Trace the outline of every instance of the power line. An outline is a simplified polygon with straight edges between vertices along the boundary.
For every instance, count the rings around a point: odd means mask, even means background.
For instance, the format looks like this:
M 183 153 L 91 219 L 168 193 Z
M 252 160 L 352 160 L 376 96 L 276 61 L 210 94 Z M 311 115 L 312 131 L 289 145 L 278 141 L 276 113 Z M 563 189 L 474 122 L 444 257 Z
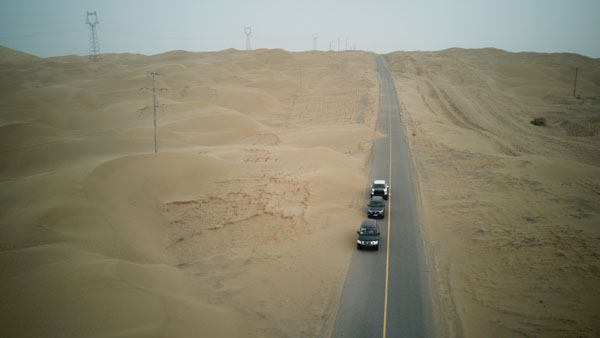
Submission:
M 80 20 L 69 20 L 67 21 L 60 22 L 40 23 L 29 23 L 25 24 L 21 23 L 17 24 L 0 24 L 0 28 L 9 28 L 30 27 L 40 27 L 56 25 L 60 25 L 77 23 L 80 24 Z
M 239 38 L 239 31 L 222 31 L 218 32 L 212 31 L 196 31 L 189 29 L 185 30 L 181 30 L 181 25 L 179 24 L 175 25 L 171 24 L 161 24 L 160 27 L 162 31 L 170 32 L 168 34 L 176 34 L 177 36 L 184 35 L 206 35 L 223 34 L 234 35 Z M 122 27 L 132 29 L 136 31 L 143 31 L 145 32 L 154 28 L 154 26 L 150 25 L 140 25 L 120 22 L 107 19 L 103 19 L 103 27 L 107 27 L 107 23 L 110 26 Z
M 78 29 L 73 29 L 56 31 L 48 32 L 33 33 L 27 34 L 12 35 L 6 36 L 0 36 L 0 39 L 14 39 L 27 38 L 43 36 L 62 34 L 66 33 L 79 32 L 86 30 L 88 29 L 86 28 L 80 28 Z
M 112 32 L 121 34 L 125 34 L 143 37 L 164 39 L 176 40 L 189 41 L 208 41 L 215 40 L 213 41 L 239 39 L 239 33 L 226 36 L 216 37 L 184 37 L 180 36 L 159 34 L 153 33 L 141 32 L 137 32 L 124 30 L 114 29 L 110 26 L 103 26 L 103 32 Z

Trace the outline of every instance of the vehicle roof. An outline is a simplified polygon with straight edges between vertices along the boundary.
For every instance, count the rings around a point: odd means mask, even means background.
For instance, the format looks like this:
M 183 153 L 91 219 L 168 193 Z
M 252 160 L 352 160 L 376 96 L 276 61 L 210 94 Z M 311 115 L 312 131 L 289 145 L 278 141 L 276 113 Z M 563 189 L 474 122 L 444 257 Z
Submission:
M 372 196 L 371 199 L 371 201 L 377 201 L 382 202 L 384 201 L 382 196 Z
M 377 224 L 375 220 L 373 219 L 366 219 L 362 221 L 361 228 L 376 228 Z
M 387 182 L 384 180 L 374 180 L 374 184 L 384 184 Z

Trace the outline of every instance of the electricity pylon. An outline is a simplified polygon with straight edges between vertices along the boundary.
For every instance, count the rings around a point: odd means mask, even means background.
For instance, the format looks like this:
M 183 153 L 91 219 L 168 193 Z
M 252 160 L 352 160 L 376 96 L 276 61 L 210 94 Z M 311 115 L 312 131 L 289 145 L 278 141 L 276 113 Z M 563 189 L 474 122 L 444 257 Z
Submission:
M 97 16 L 96 11 L 92 12 L 87 12 L 86 23 L 90 26 L 89 45 L 89 57 L 91 61 L 97 62 L 99 58 L 100 51 L 99 42 L 96 26 L 99 22 Z M 90 20 L 90 17 L 93 17 L 92 20 Z
M 244 32 L 246 35 L 246 50 L 251 50 L 250 35 L 252 33 L 251 31 L 251 27 L 244 27 Z

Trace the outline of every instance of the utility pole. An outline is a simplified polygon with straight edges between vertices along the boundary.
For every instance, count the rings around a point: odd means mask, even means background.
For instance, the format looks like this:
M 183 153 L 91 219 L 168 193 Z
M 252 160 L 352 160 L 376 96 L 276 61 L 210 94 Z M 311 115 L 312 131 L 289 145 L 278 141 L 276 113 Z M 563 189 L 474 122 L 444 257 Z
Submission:
M 157 115 L 156 111 L 158 104 L 157 106 L 156 94 L 155 79 L 155 75 L 158 75 L 158 73 L 153 72 L 151 73 L 152 77 L 152 89 L 153 101 L 154 121 L 154 149 L 156 154 L 157 152 Z
M 331 52 L 332 48 L 332 43 L 330 39 L 329 44 L 329 49 Z
M 577 77 L 578 73 L 578 69 L 576 66 L 575 76 L 574 85 L 573 96 L 576 97 L 576 89 Z
M 156 93 L 157 89 L 158 91 L 167 90 L 167 88 L 156 88 L 156 76 L 161 74 L 154 72 L 149 73 L 152 77 L 152 86 L 151 90 L 152 90 L 153 102 L 153 106 L 154 134 L 154 151 L 156 154 L 158 149 L 157 144 L 157 109 L 159 105 L 157 101 Z M 151 88 L 140 88 L 147 90 Z
M 97 33 L 96 26 L 99 22 L 97 16 L 96 11 L 92 12 L 87 12 L 86 23 L 90 26 L 89 43 L 89 57 L 93 62 L 97 62 L 99 57 L 100 51 L 99 42 Z M 93 21 L 89 19 L 92 17 Z
M 302 75 L 302 64 L 300 64 L 299 67 L 300 83 L 300 95 L 304 94 L 303 93 Z
M 251 50 L 251 47 L 250 36 L 252 32 L 251 29 L 251 27 L 244 27 L 244 32 L 246 36 L 246 50 Z
M 338 36 L 338 51 L 340 51 L 340 39 Z
M 313 39 L 313 50 L 317 50 L 317 43 L 318 35 L 317 33 L 313 33 L 312 37 Z

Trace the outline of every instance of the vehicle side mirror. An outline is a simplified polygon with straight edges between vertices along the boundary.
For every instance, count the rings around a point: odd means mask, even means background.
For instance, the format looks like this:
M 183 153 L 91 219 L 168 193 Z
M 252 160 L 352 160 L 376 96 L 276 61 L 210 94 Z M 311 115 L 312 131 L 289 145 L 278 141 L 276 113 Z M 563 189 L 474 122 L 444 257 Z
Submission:
M 380 232 L 377 232 L 377 235 L 380 235 Z
M 358 231 L 356 231 L 358 235 L 359 233 L 361 232 L 357 230 Z

